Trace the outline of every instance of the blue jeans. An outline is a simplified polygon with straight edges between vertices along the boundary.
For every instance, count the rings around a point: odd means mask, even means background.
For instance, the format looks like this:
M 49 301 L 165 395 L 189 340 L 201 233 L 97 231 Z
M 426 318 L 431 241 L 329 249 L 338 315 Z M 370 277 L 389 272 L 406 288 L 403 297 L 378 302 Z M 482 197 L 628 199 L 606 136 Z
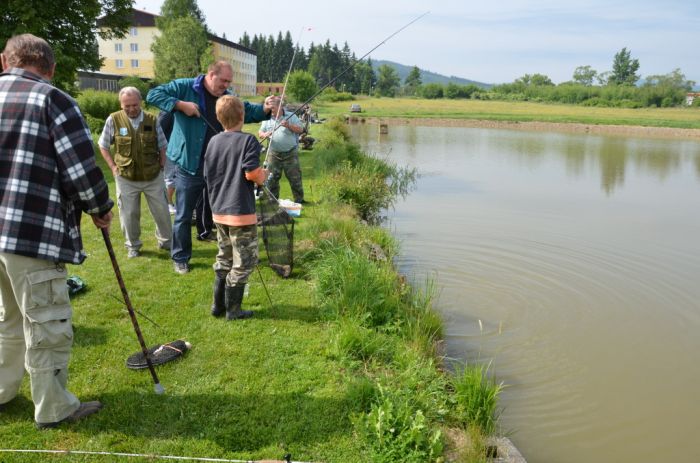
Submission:
M 205 183 L 201 166 L 195 175 L 189 173 L 178 166 L 175 178 L 176 200 L 176 212 L 173 227 L 173 237 L 171 251 L 171 256 L 172 260 L 178 263 L 188 263 L 192 255 L 192 232 L 191 230 L 192 214 L 196 204 L 202 195 Z

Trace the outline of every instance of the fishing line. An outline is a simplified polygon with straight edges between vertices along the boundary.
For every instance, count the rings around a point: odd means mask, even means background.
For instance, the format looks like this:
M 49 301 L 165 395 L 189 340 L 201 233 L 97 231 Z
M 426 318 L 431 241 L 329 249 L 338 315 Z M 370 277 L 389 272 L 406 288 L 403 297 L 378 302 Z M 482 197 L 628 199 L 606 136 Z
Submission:
M 51 454 L 74 455 L 112 456 L 121 457 L 136 457 L 152 459 L 162 459 L 186 461 L 224 462 L 229 463 L 255 463 L 260 460 L 245 460 L 203 457 L 188 457 L 168 455 L 161 455 L 117 452 L 95 451 L 67 450 L 38 450 L 16 449 L 0 449 L 0 452 L 5 453 Z M 283 463 L 312 463 L 310 462 L 293 461 L 286 457 Z M 269 461 L 276 461 L 274 460 L 266 460 Z
M 160 382 L 152 362 L 142 334 L 126 288 L 121 273 L 111 242 L 108 230 L 102 227 L 101 231 L 113 268 L 117 280 L 119 285 L 136 335 L 138 340 L 148 368 L 152 377 L 154 384 L 154 389 L 156 394 L 164 394 L 164 389 Z
M 280 111 L 284 110 L 283 109 L 284 99 L 286 94 L 286 90 L 288 83 L 289 77 L 291 73 L 298 49 L 301 36 L 306 26 L 302 26 L 299 32 L 290 63 L 288 71 L 286 75 L 282 93 L 280 97 L 280 103 L 277 109 L 277 113 L 275 115 L 275 125 L 269 136 L 270 139 L 274 133 L 281 124 L 279 120 Z M 269 155 L 271 143 L 268 143 L 266 152 L 265 157 L 263 161 L 264 166 Z
M 156 327 L 162 330 L 162 327 L 143 313 L 134 307 L 132 307 L 135 313 L 136 313 L 148 321 Z M 127 309 L 126 305 L 123 300 L 120 299 L 113 295 L 110 295 L 112 298 L 120 303 L 124 303 L 125 309 L 128 313 L 128 307 Z
M 348 66 L 339 74 L 326 84 L 319 89 L 318 91 L 305 101 L 294 111 L 288 116 L 287 116 L 285 120 L 296 114 L 303 108 L 320 94 L 327 88 L 337 81 L 341 77 L 353 68 L 365 58 L 382 45 L 399 33 L 431 12 L 427 11 L 409 22 L 388 36 L 373 48 Z

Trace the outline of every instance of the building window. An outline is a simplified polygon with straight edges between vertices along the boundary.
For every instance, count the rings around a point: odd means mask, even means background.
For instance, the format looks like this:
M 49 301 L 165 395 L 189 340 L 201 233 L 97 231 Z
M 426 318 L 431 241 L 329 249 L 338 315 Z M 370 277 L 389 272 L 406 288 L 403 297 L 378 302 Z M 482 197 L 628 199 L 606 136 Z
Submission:
M 114 48 L 116 53 L 121 53 L 122 51 L 122 44 L 120 43 L 115 43 Z
M 131 43 L 130 46 L 130 50 L 133 54 L 133 52 L 138 52 L 138 44 L 136 43 Z
M 133 68 L 137 68 L 139 67 L 139 63 L 138 59 L 132 59 L 131 62 L 131 67 Z
M 116 62 L 116 67 L 118 68 L 122 68 L 124 67 L 123 60 L 119 59 L 117 59 Z
M 137 36 L 138 32 L 137 28 L 135 27 L 131 27 L 130 30 L 130 35 L 133 36 Z

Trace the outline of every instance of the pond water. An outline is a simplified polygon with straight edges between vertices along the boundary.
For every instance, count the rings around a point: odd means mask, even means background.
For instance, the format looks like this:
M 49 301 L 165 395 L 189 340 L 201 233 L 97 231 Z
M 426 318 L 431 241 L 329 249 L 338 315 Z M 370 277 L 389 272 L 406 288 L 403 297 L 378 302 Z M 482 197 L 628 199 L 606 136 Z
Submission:
M 401 242 L 400 269 L 419 283 L 434 277 L 440 290 L 435 306 L 445 316 L 447 356 L 464 361 L 490 363 L 490 371 L 505 387 L 500 398 L 502 430 L 531 462 L 633 462 L 700 461 L 700 448 L 694 440 L 700 428 L 700 152 L 700 142 L 695 141 L 487 129 L 391 126 L 387 135 L 379 135 L 377 125 L 359 124 L 350 126 L 353 136 L 367 151 L 396 164 L 415 167 L 420 174 L 414 190 L 391 213 L 389 225 Z

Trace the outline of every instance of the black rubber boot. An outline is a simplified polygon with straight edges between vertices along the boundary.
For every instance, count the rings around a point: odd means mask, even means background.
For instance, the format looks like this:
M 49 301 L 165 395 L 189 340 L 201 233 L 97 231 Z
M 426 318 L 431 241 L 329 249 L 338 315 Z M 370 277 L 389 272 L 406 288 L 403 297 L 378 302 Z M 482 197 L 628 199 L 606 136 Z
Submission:
M 233 320 L 249 318 L 253 316 L 253 311 L 246 311 L 241 309 L 245 286 L 239 286 L 233 287 L 225 286 L 226 319 L 230 321 Z
M 217 317 L 223 316 L 226 311 L 225 298 L 225 294 L 226 272 L 216 272 L 216 274 L 213 286 L 213 302 L 211 308 L 211 312 L 212 316 Z

